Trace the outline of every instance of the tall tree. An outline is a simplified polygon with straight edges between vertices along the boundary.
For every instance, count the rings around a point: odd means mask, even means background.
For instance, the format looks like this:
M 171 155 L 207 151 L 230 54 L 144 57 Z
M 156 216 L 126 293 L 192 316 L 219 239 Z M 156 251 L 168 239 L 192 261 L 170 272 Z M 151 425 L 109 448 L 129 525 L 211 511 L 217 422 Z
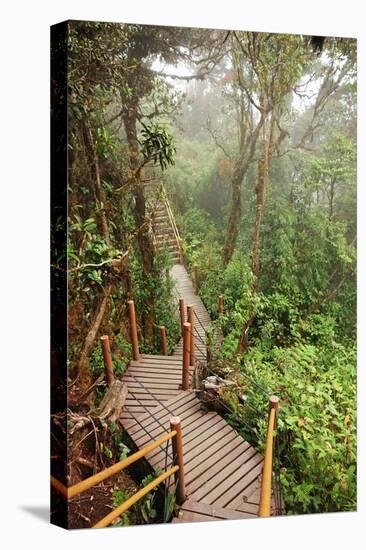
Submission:
M 271 161 L 274 157 L 283 156 L 292 148 L 307 148 L 307 141 L 314 139 L 314 134 L 321 124 L 319 119 L 329 100 L 354 70 L 354 55 L 346 56 L 337 42 L 332 42 L 328 54 L 331 58 L 324 75 L 320 79 L 318 91 L 309 121 L 298 142 L 288 146 L 289 129 L 285 127 L 288 117 L 293 90 L 303 75 L 311 66 L 312 58 L 307 39 L 300 36 L 262 34 L 258 40 L 256 36 L 246 37 L 240 43 L 240 50 L 245 57 L 250 59 L 256 79 L 256 86 L 259 97 L 259 110 L 266 113 L 261 136 L 261 151 L 257 169 L 256 194 L 256 214 L 252 245 L 253 296 L 257 293 L 260 273 L 260 233 Z M 249 330 L 255 319 L 255 311 L 243 326 L 237 349 L 241 353 L 247 351 Z M 284 141 L 287 147 L 282 148 Z

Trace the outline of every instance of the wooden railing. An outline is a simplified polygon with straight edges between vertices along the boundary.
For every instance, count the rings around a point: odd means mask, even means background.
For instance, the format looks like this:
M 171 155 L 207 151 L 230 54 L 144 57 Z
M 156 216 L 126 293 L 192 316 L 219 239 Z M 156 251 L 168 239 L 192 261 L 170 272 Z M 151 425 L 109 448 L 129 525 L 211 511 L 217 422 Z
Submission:
M 183 264 L 182 240 L 180 236 L 170 204 L 166 191 L 162 183 L 161 185 L 162 189 L 162 193 L 166 208 L 171 225 L 172 226 L 176 242 L 178 247 L 179 253 L 180 263 Z
M 163 481 L 174 474 L 176 483 L 176 499 L 178 504 L 182 504 L 185 499 L 185 489 L 181 422 L 179 417 L 172 417 L 170 421 L 170 432 L 123 460 L 100 472 L 70 487 L 67 487 L 51 475 L 51 483 L 52 487 L 68 500 L 88 490 L 108 478 L 121 471 L 145 456 L 158 447 L 169 440 L 172 440 L 173 454 L 173 466 L 164 472 L 143 488 L 95 524 L 92 528 L 99 528 L 108 526 L 116 519 Z
M 274 440 L 277 421 L 277 417 L 279 400 L 277 396 L 271 396 L 269 400 L 269 411 L 267 433 L 263 468 L 259 510 L 258 515 L 261 517 L 267 517 L 271 515 L 272 484 L 273 466 L 273 458 Z

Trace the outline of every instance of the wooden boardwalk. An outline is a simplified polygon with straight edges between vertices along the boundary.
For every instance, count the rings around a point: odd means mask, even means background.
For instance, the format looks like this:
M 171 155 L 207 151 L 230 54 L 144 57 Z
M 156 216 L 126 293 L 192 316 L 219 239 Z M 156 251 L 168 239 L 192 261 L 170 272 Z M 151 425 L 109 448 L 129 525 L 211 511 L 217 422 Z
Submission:
M 173 356 L 142 355 L 138 361 L 132 361 L 123 379 L 127 383 L 129 390 L 125 410 L 121 418 L 122 425 L 137 448 L 141 448 L 170 430 L 169 421 L 172 416 L 179 416 L 182 424 L 185 478 L 187 498 L 180 510 L 179 516 L 172 521 L 202 521 L 210 519 L 232 519 L 256 517 L 258 512 L 260 484 L 260 479 L 263 463 L 263 456 L 247 442 L 216 412 L 207 412 L 197 397 L 195 391 L 181 391 L 182 369 L 182 342 L 180 342 Z M 197 336 L 198 358 L 205 355 L 204 332 L 211 320 L 200 298 L 195 295 L 193 287 L 185 268 L 181 265 L 174 265 L 170 273 L 175 281 L 177 291 L 184 300 L 186 305 L 193 304 L 198 317 L 196 327 L 202 341 Z M 166 450 L 165 446 L 151 452 L 146 458 L 152 470 L 165 469 L 166 462 L 171 463 L 171 447 Z M 174 480 L 170 481 L 173 490 Z
M 210 322 L 210 317 L 200 297 L 195 294 L 194 288 L 191 280 L 184 266 L 180 264 L 176 264 L 172 268 L 170 272 L 172 278 L 175 284 L 177 294 L 184 299 L 185 306 L 193 305 L 195 314 L 194 325 L 196 356 L 199 361 L 206 361 L 206 352 L 205 331 L 208 327 Z M 178 356 L 181 360 L 183 349 L 183 344 L 181 339 L 174 353 L 174 356 Z

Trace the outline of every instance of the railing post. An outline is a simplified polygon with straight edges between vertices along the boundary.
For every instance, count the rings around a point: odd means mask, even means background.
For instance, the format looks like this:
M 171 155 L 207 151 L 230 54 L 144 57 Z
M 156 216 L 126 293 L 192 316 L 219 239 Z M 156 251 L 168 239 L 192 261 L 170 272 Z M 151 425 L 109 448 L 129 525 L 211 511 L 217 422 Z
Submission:
M 100 337 L 102 347 L 106 377 L 108 386 L 112 385 L 114 381 L 113 368 L 110 346 L 109 337 L 108 335 L 104 335 Z
M 188 307 L 187 305 L 187 315 L 188 321 L 190 325 L 190 365 L 194 367 L 195 365 L 195 347 L 194 326 L 194 307 L 193 305 L 189 305 Z
M 183 328 L 183 354 L 182 377 L 182 390 L 189 390 L 189 381 L 190 351 L 190 341 L 191 343 L 190 337 L 191 327 L 190 323 L 184 323 Z
M 167 354 L 168 356 L 167 345 L 167 341 L 166 330 L 165 326 L 161 326 L 159 327 L 160 331 L 161 341 L 162 350 L 162 354 L 166 356 Z
M 130 335 L 132 343 L 132 347 L 133 357 L 134 360 L 139 360 L 139 349 L 137 329 L 135 309 L 134 302 L 133 300 L 128 300 L 127 305 L 128 303 L 128 311 L 130 330 Z
M 277 396 L 270 396 L 269 401 L 268 426 L 267 431 L 266 443 L 264 459 L 262 475 L 262 483 L 261 488 L 259 510 L 258 515 L 261 517 L 269 517 L 271 510 L 272 482 L 273 454 L 274 431 L 276 427 L 279 399 Z
M 198 266 L 196 265 L 194 265 L 194 287 L 196 296 L 198 294 L 199 286 L 198 268 Z
M 224 296 L 222 295 L 221 294 L 218 298 L 218 307 L 219 313 L 220 315 L 224 314 Z
M 183 336 L 183 332 L 185 320 L 185 313 L 184 300 L 183 298 L 179 298 L 180 319 L 181 323 L 181 328 L 182 334 Z
M 170 420 L 170 427 L 171 431 L 175 430 L 177 432 L 175 436 L 172 440 L 173 455 L 173 459 L 174 465 L 178 465 L 179 469 L 174 475 L 175 476 L 176 490 L 176 500 L 178 505 L 184 504 L 185 498 L 185 485 L 184 472 L 183 451 L 182 434 L 181 425 L 181 421 L 179 417 L 172 417 Z

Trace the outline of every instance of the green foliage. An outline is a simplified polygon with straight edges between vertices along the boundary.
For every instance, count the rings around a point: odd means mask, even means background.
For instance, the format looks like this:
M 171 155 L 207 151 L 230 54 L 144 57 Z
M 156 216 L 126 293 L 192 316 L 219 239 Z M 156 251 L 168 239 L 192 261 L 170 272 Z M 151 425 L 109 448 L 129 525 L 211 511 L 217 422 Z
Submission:
M 305 182 L 305 186 L 317 190 L 324 189 L 328 189 L 331 183 L 339 185 L 343 184 L 348 185 L 354 180 L 356 173 L 356 168 L 355 164 L 356 158 L 356 143 L 343 133 L 336 133 L 330 140 L 324 143 L 320 149 L 318 154 L 311 159 L 309 164 L 309 177 Z
M 123 375 L 131 359 L 132 353 L 132 345 L 119 333 L 114 339 L 111 348 L 113 369 L 115 377 L 119 378 Z M 93 378 L 97 378 L 104 370 L 104 362 L 102 350 L 100 342 L 97 342 L 94 347 L 91 356 L 89 364 L 89 368 Z
M 274 349 L 272 366 L 276 375 L 276 384 L 282 386 L 281 399 L 283 403 L 280 418 L 280 442 L 287 442 L 282 454 L 283 476 L 286 488 L 285 496 L 289 509 L 294 513 L 301 511 L 311 512 L 332 511 L 355 508 L 356 488 L 355 468 L 356 464 L 355 431 L 355 395 L 356 389 L 355 350 L 345 348 L 339 344 L 329 342 L 327 347 L 303 345 L 287 349 Z
M 135 506 L 141 517 L 144 523 L 150 523 L 157 518 L 157 511 L 155 506 L 156 498 L 158 487 L 155 487 L 144 497 L 138 501 Z M 156 475 L 148 474 L 141 482 L 142 487 L 146 487 L 150 483 L 156 478 Z M 157 475 L 159 475 L 158 471 Z
M 206 211 L 216 224 L 222 224 L 223 220 L 221 214 L 229 199 L 231 162 L 226 159 L 212 146 L 212 142 L 205 139 L 185 139 L 178 134 L 175 138 L 177 146 L 177 153 L 174 167 L 168 171 L 166 177 L 167 185 L 172 191 L 172 198 L 178 212 L 182 214 L 190 209 L 199 208 L 202 212 Z
M 176 150 L 173 144 L 173 137 L 168 132 L 166 127 L 158 123 L 145 124 L 141 121 L 142 128 L 141 133 L 143 138 L 138 142 L 140 143 L 141 151 L 145 160 L 152 160 L 155 164 L 159 162 L 161 169 L 164 170 L 170 165 L 174 165 L 174 155 Z
M 125 373 L 126 369 L 130 362 L 132 355 L 132 347 L 131 343 L 126 340 L 120 333 L 115 337 L 114 344 L 112 354 L 112 360 L 115 377 L 119 378 Z
M 122 488 L 117 490 L 114 490 L 112 494 L 113 498 L 112 504 L 115 509 L 122 504 L 134 494 L 127 488 Z M 113 524 L 114 527 L 127 526 L 131 524 L 131 510 L 125 512 L 120 516 L 118 521 Z
M 97 129 L 97 148 L 98 156 L 102 159 L 106 159 L 114 154 L 116 149 L 116 144 L 113 139 L 109 132 L 108 128 L 104 127 Z
M 131 276 L 132 283 L 134 290 L 134 300 L 139 322 L 139 318 L 145 318 L 152 293 L 156 304 L 155 317 L 157 322 L 154 328 L 154 339 L 152 345 L 147 342 L 143 333 L 139 337 L 140 350 L 144 353 L 161 353 L 161 347 L 159 326 L 162 325 L 166 327 L 168 348 L 168 353 L 172 353 L 180 336 L 180 326 L 178 318 L 175 314 L 176 310 L 172 278 L 168 277 L 166 271 L 170 266 L 168 255 L 164 250 L 155 254 L 153 271 L 146 277 L 142 272 L 137 256 L 134 257 L 131 264 L 132 269 Z
M 123 438 L 123 432 L 121 431 L 117 431 L 117 427 L 115 422 L 113 422 L 110 426 L 110 433 L 111 433 L 113 437 L 113 441 L 118 454 L 118 461 L 121 461 L 128 457 L 131 451 L 129 447 L 124 443 Z
M 248 259 L 238 250 L 225 268 L 220 265 L 220 253 L 216 238 L 210 240 L 203 228 L 208 216 L 201 212 L 187 213 L 192 219 L 191 227 L 197 229 L 187 238 L 188 246 L 192 243 L 191 261 L 200 265 L 200 294 L 213 315 L 217 314 L 217 296 L 222 293 L 225 297 L 225 314 L 211 324 L 211 332 L 224 331 L 217 367 L 224 376 L 231 377 L 235 374 L 235 389 L 223 391 L 222 397 L 234 412 L 226 418 L 249 442 L 263 450 L 266 436 L 266 421 L 254 412 L 267 410 L 267 399 L 246 376 L 255 381 L 269 392 L 280 396 L 281 406 L 278 435 L 281 451 L 281 477 L 287 513 L 302 513 L 356 509 L 356 456 L 355 413 L 356 383 L 354 329 L 355 325 L 354 274 L 355 249 L 346 242 L 346 224 L 333 220 L 320 208 L 309 208 L 303 200 L 294 203 L 270 202 L 263 233 L 263 259 L 260 284 L 261 290 L 254 298 L 252 294 L 252 279 Z M 255 319 L 250 335 L 250 348 L 244 358 L 234 356 L 241 328 L 254 311 Z M 345 281 L 341 292 L 327 301 L 328 294 L 342 281 L 343 276 Z M 243 405 L 238 395 L 245 395 L 251 407 Z
M 126 512 L 120 517 L 120 521 L 114 525 L 118 526 L 129 525 L 133 519 L 133 524 L 142 523 L 147 523 L 145 524 L 153 523 L 157 518 L 156 498 L 157 496 L 158 487 L 156 487 L 143 497 Z M 125 488 L 113 491 L 113 507 L 116 508 L 131 497 L 133 493 L 128 489 Z M 141 480 L 141 488 L 145 487 L 155 479 L 156 475 L 149 474 Z M 169 508 L 172 509 L 172 500 Z M 158 476 L 161 472 L 157 472 Z

